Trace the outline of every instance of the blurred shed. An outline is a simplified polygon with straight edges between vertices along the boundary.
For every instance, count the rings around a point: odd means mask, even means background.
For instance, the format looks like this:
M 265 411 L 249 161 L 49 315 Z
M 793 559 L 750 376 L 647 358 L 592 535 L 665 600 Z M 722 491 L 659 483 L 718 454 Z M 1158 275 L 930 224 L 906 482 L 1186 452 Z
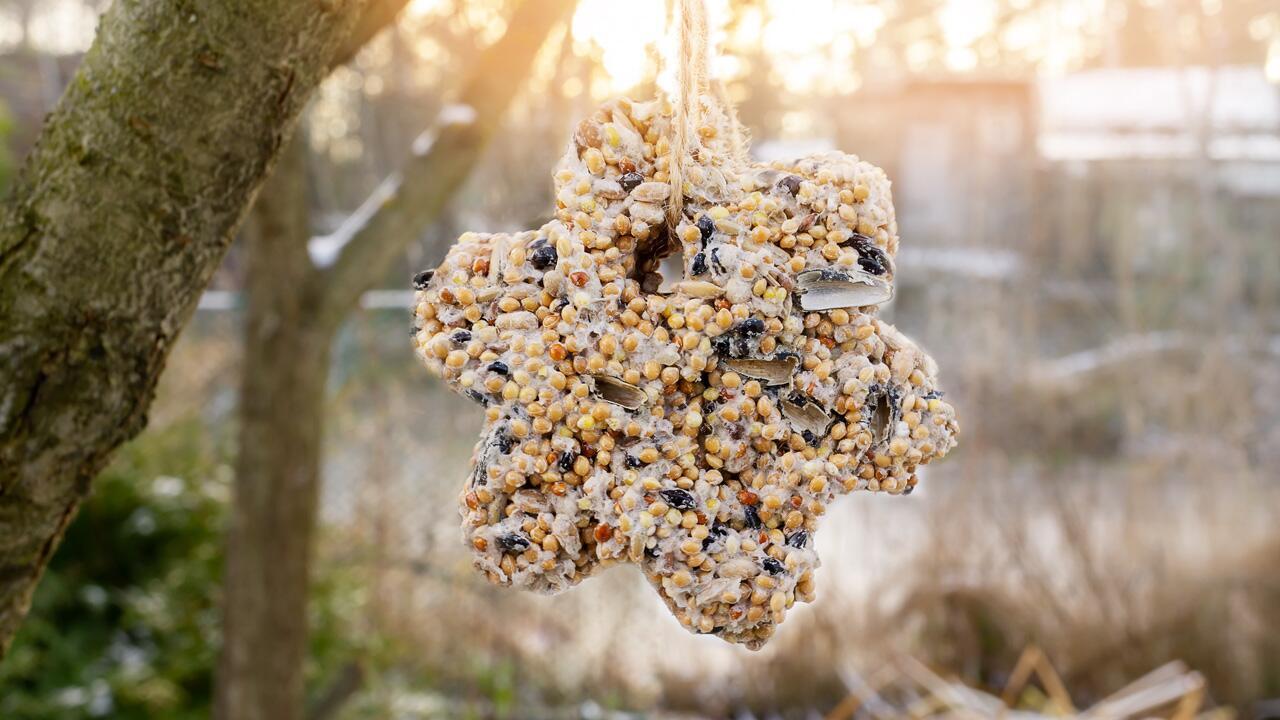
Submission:
M 901 222 L 909 227 L 913 246 L 1009 248 L 1028 236 L 1034 194 L 1036 109 L 1033 85 L 1020 81 L 911 81 L 899 87 L 865 91 L 850 99 L 847 110 L 838 114 L 837 143 L 885 169 L 894 184 L 894 197 Z
M 1083 247 L 1077 238 L 1082 220 L 1088 235 L 1119 243 L 1133 272 L 1172 262 L 1200 262 L 1213 274 L 1239 271 L 1242 290 L 1275 296 L 1275 282 L 1255 267 L 1235 268 L 1251 244 L 1275 240 L 1274 228 L 1280 225 L 1280 87 L 1268 81 L 1261 66 L 1097 69 L 1038 81 L 1039 112 L 1038 153 L 1046 162 L 1046 210 L 1050 215 L 1044 238 L 1062 263 L 1089 263 L 1102 269 L 1108 256 L 1104 248 Z M 1278 263 L 1280 255 L 1265 247 L 1254 248 Z

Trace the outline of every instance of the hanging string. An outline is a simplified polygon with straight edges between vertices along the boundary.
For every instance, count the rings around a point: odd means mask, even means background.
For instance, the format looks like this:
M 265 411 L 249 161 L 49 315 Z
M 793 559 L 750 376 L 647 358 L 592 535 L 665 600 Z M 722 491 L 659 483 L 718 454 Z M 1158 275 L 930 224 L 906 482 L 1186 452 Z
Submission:
M 669 207 L 669 223 L 674 231 L 682 217 L 685 179 L 684 165 L 691 152 L 691 144 L 697 141 L 697 133 L 702 111 L 702 97 L 707 88 L 708 51 L 705 0 L 674 0 L 674 19 L 678 26 L 678 56 L 676 71 L 678 89 L 674 111 L 671 147 L 668 171 L 671 188 L 671 199 Z
M 749 163 L 747 131 L 742 125 L 733 102 L 724 83 L 718 80 L 712 85 L 722 110 L 726 114 L 731 135 L 733 155 L 740 165 Z

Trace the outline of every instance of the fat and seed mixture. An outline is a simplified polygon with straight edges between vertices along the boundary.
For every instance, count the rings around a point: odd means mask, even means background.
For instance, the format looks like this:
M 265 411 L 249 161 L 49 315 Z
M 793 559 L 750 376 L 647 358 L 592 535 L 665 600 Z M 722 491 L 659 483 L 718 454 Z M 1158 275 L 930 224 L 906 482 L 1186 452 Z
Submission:
M 936 387 L 936 365 L 912 341 L 876 317 L 877 306 L 891 299 L 898 239 L 888 180 L 879 168 L 838 151 L 769 165 L 744 163 L 728 118 L 713 99 L 702 98 L 701 123 L 680 168 L 684 198 L 677 217 L 672 218 L 672 108 L 667 101 L 610 101 L 578 126 L 555 173 L 556 217 L 538 230 L 509 234 L 464 233 L 439 268 L 416 276 L 414 347 L 425 365 L 486 410 L 486 421 L 460 501 L 464 533 L 478 567 L 495 583 L 549 592 L 562 590 L 615 563 L 636 562 L 683 626 L 756 649 L 765 643 L 795 602 L 814 598 L 814 532 L 835 496 L 858 489 L 908 495 L 916 485 L 918 469 L 953 448 L 958 428 L 953 410 Z

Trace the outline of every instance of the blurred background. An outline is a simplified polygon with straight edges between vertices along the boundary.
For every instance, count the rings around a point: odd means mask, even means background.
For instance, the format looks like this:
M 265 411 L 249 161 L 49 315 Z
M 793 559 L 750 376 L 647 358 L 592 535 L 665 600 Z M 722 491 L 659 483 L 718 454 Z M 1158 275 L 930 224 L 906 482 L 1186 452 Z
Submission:
M 416 365 L 408 338 L 409 277 L 438 263 L 460 231 L 534 228 L 554 208 L 549 173 L 577 121 L 608 97 L 646 97 L 671 84 L 663 62 L 673 45 L 662 0 L 582 0 L 549 29 L 534 62 L 507 67 L 482 54 L 507 31 L 515 1 L 412 0 L 396 22 L 330 77 L 306 114 L 296 162 L 280 166 L 304 180 L 310 260 L 322 268 L 341 246 L 343 223 L 455 108 L 463 79 L 476 67 L 523 78 L 498 135 L 448 202 L 350 312 L 332 340 L 324 399 L 323 480 L 309 600 L 308 688 L 314 718 L 555 717 L 881 717 L 913 694 L 898 677 L 907 656 L 945 676 L 999 694 L 1026 647 L 1042 648 L 1077 706 L 1086 706 L 1172 660 L 1201 673 L 1206 708 L 1232 708 L 1243 717 L 1280 717 L 1280 371 L 1280 7 L 1272 0 L 709 0 L 714 67 L 753 137 L 752 154 L 767 161 L 838 148 L 883 166 L 893 181 L 902 241 L 896 298 L 883 314 L 934 354 L 963 425 L 961 447 L 926 472 L 911 498 L 856 494 L 837 503 L 819 536 L 818 602 L 797 608 L 767 648 L 754 653 L 682 631 L 634 568 L 616 569 L 556 598 L 493 589 L 469 566 L 454 507 L 482 414 Z M 0 674 L 0 718 L 206 717 L 220 636 L 225 537 L 237 456 L 247 262 L 237 243 L 171 357 L 146 432 L 120 452 L 67 534 Z M 102 0 L 0 0 L 0 188 L 11 176 L 91 41 Z M 1033 682 L 1015 702 L 1043 708 L 1053 683 Z

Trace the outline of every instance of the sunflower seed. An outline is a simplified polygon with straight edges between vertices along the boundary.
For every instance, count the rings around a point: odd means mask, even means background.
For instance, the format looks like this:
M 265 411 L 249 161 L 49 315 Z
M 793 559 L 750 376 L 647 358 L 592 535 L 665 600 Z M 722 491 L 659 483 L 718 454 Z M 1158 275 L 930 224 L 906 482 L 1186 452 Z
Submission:
M 769 359 L 753 358 L 730 358 L 723 361 L 727 368 L 741 375 L 765 381 L 767 385 L 784 385 L 790 382 L 799 364 L 799 357 L 795 355 L 783 355 Z
M 648 398 L 644 390 L 619 379 L 603 375 L 594 375 L 594 393 L 600 399 L 620 406 L 629 410 L 635 410 L 641 407 Z
M 832 419 L 821 406 L 803 397 L 794 399 L 784 398 L 780 404 L 783 415 L 803 432 L 808 431 L 818 438 L 825 436 Z
M 855 308 L 876 305 L 886 302 L 892 298 L 893 290 L 891 285 L 869 273 L 859 270 L 814 269 L 802 272 L 796 278 L 800 305 L 803 310 L 810 311 L 830 310 L 840 308 Z

